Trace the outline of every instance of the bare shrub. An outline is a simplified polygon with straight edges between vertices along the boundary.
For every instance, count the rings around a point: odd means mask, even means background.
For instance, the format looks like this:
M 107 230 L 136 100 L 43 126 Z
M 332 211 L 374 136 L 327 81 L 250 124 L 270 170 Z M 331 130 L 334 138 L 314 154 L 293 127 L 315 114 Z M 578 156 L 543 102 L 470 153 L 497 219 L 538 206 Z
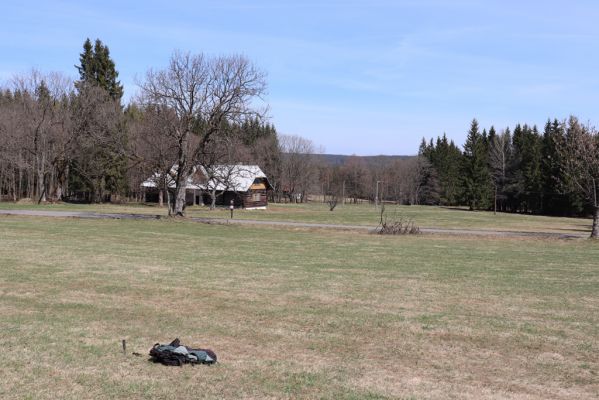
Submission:
M 416 235 L 421 233 L 420 228 L 414 223 L 413 219 L 395 215 L 391 218 L 388 217 L 385 211 L 384 203 L 381 207 L 379 227 L 374 232 L 381 235 Z
M 328 200 L 329 210 L 332 211 L 334 210 L 338 203 L 338 199 L 337 196 L 333 196 L 332 198 Z

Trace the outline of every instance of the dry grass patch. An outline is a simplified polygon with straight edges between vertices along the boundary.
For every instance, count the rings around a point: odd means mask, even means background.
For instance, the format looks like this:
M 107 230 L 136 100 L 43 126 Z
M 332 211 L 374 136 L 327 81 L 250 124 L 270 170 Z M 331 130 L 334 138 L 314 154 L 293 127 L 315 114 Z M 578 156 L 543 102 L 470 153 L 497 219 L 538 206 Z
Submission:
M 205 398 L 306 398 L 377 399 L 388 398 L 425 399 L 544 399 L 597 398 L 599 365 L 595 356 L 599 351 L 599 248 L 591 242 L 464 238 L 436 236 L 406 237 L 383 237 L 351 232 L 293 231 L 280 228 L 235 227 L 164 221 L 105 221 L 1 217 L 0 222 L 0 344 L 7 350 L 0 389 L 1 398 L 174 398 L 196 394 Z M 185 344 L 213 347 L 221 362 L 213 367 L 170 368 L 148 363 L 146 357 L 122 356 L 119 341 L 127 338 L 129 350 L 145 354 L 155 341 L 169 341 L 177 335 Z

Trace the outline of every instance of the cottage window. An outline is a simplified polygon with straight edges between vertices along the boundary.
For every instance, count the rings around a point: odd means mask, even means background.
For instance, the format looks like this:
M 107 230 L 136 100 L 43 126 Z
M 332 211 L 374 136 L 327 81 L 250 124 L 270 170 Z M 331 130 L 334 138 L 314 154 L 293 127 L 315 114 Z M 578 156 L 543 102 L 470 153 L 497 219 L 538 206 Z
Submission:
M 261 194 L 259 193 L 253 193 L 252 196 L 252 201 L 257 202 L 261 200 Z

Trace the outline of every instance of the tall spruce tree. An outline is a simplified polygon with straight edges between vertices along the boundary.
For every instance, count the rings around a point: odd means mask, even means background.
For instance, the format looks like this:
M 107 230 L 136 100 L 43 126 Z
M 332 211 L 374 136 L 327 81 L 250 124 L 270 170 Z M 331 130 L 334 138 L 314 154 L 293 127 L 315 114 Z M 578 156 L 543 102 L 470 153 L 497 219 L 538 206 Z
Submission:
M 71 172 L 69 176 L 70 188 L 79 194 L 86 193 L 85 197 L 93 201 L 102 201 L 108 198 L 112 201 L 125 191 L 126 185 L 127 158 L 125 152 L 128 145 L 128 135 L 125 127 L 121 102 L 123 87 L 118 80 L 118 73 L 107 46 L 98 38 L 93 45 L 89 38 L 83 43 L 83 51 L 79 56 L 80 65 L 76 66 L 81 79 L 75 83 L 77 90 L 77 99 L 73 104 L 75 138 L 74 143 L 79 147 L 72 152 L 73 156 L 69 163 Z
M 477 120 L 473 119 L 464 147 L 462 169 L 462 175 L 465 201 L 471 210 L 478 209 L 485 209 L 489 207 L 491 195 L 491 179 L 488 166 L 488 154 L 486 142 L 486 138 L 480 133 Z
M 564 134 L 562 128 L 557 120 L 552 121 L 548 119 L 545 125 L 542 138 L 541 151 L 541 156 L 542 160 L 541 165 L 542 184 L 543 188 L 542 195 L 542 212 L 546 214 L 555 214 L 562 210 L 567 208 L 567 196 L 560 192 L 559 184 L 562 180 L 560 167 L 561 163 L 558 147 L 564 140 Z
M 514 156 L 511 179 L 511 191 L 513 210 L 515 211 L 530 212 L 534 213 L 540 211 L 542 204 L 541 198 L 542 189 L 541 166 L 541 138 L 535 125 L 532 128 L 526 124 L 522 126 L 518 124 L 514 130 L 513 142 Z
M 442 137 L 438 137 L 434 147 L 429 147 L 427 151 L 429 154 L 428 158 L 437 173 L 439 184 L 439 203 L 445 205 L 457 205 L 459 201 L 460 192 L 460 176 L 461 152 L 457 146 L 452 142 L 448 141 L 445 132 Z
M 506 184 L 504 188 L 507 199 L 507 207 L 510 211 L 515 212 L 519 211 L 525 191 L 525 185 L 524 178 L 521 166 L 522 162 L 522 153 L 521 149 L 523 141 L 523 130 L 521 125 L 517 124 L 514 128 L 512 138 L 512 153 L 508 163 Z
M 418 178 L 419 182 L 417 184 L 418 187 L 417 204 L 434 205 L 439 204 L 439 182 L 437 174 L 437 170 L 434 165 L 435 153 L 435 147 L 432 138 L 428 144 L 423 137 L 419 150 L 417 164 Z
M 542 197 L 543 189 L 542 166 L 542 139 L 536 126 L 536 125 L 528 130 L 527 135 L 528 155 L 526 169 L 525 173 L 526 177 L 527 201 L 529 208 L 529 212 L 536 213 L 541 212 L 543 200 Z
M 120 102 L 123 94 L 123 87 L 118 79 L 118 74 L 114 62 L 111 58 L 108 46 L 104 45 L 100 39 L 97 38 L 93 46 L 89 38 L 87 38 L 83 46 L 83 51 L 80 55 L 80 65 L 76 67 L 80 75 L 79 85 L 83 82 L 97 85 L 108 92 L 111 98 Z

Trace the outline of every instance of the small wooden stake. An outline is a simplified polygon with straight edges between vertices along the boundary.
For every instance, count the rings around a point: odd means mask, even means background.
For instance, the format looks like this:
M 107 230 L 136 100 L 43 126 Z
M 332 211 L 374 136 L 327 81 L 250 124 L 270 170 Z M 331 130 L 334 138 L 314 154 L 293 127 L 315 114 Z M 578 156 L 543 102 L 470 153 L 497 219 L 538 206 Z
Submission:
M 123 354 L 126 355 L 126 340 L 124 339 L 123 338 L 122 343 Z

